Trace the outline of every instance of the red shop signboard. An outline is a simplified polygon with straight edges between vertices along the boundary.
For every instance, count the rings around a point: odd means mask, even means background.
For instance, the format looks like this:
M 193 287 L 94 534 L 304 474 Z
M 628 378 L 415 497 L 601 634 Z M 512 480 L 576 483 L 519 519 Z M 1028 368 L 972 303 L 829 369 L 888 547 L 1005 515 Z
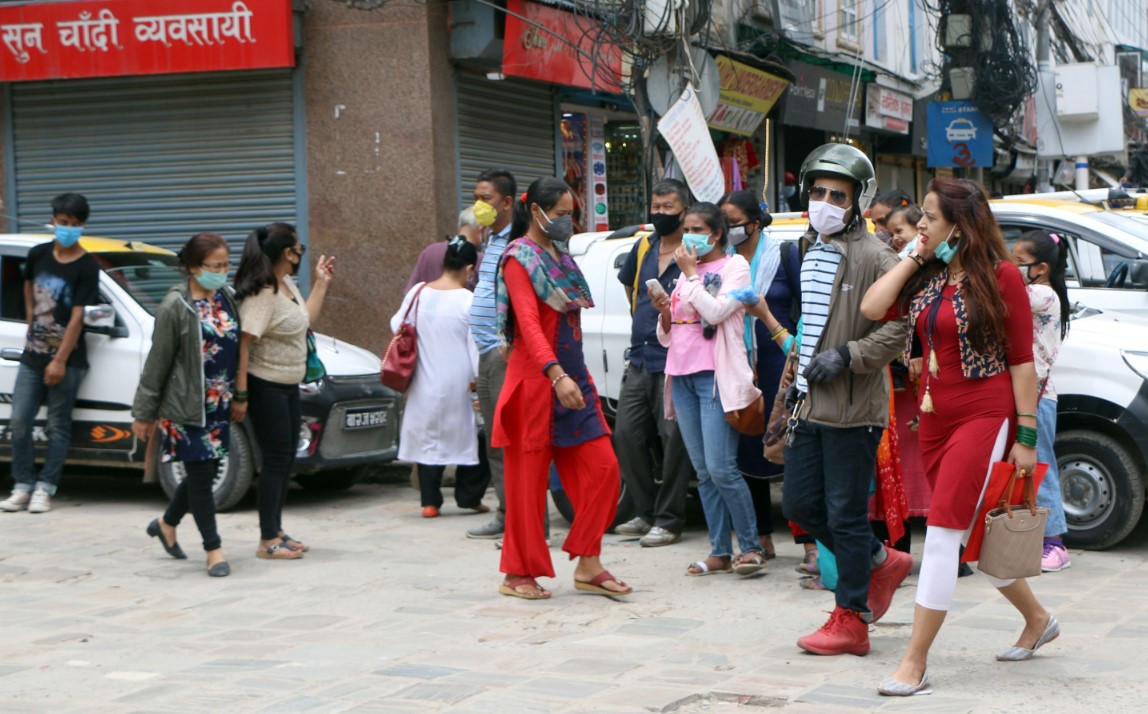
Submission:
M 616 93 L 621 92 L 622 61 L 620 48 L 612 44 L 596 45 L 595 38 L 601 36 L 600 22 L 590 18 L 525 0 L 508 0 L 503 49 L 502 74 L 601 91 Z
M 291 0 L 106 0 L 100 1 L 0 5 L 0 82 L 48 79 L 197 72 L 295 66 Z

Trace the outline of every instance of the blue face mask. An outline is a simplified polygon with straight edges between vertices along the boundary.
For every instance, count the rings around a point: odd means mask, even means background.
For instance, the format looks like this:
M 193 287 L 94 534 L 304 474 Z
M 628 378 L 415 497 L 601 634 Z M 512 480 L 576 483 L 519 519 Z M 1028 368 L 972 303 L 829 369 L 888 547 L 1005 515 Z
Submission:
M 682 239 L 683 245 L 688 249 L 694 249 L 698 258 L 704 257 L 712 251 L 714 244 L 710 244 L 710 236 L 706 234 L 700 234 L 684 233 Z
M 69 248 L 75 245 L 80 238 L 83 232 L 83 227 L 77 227 L 54 225 L 54 232 L 55 238 L 64 248 Z
M 193 275 L 196 281 L 206 290 L 214 292 L 226 285 L 227 281 L 227 274 L 209 271 L 205 269 L 198 274 Z
M 950 231 L 949 236 L 934 249 L 934 255 L 948 265 L 956 254 L 961 242 L 959 239 L 955 245 L 950 245 L 949 240 L 955 230 L 955 226 Z

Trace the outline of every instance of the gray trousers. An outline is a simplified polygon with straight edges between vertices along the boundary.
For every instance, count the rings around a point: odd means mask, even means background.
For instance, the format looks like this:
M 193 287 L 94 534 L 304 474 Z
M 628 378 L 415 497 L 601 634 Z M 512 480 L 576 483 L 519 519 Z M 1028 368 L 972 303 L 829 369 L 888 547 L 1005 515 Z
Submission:
M 618 405 L 613 439 L 622 474 L 638 516 L 650 524 L 680 534 L 684 528 L 687 490 L 694 473 L 676 422 L 664 418 L 664 373 L 649 373 L 643 369 L 630 366 L 626 371 Z M 655 453 L 661 456 L 660 474 L 656 470 Z
M 476 383 L 476 390 L 484 425 L 484 432 L 487 449 L 486 453 L 490 468 L 491 480 L 496 492 L 499 504 L 498 511 L 500 515 L 505 516 L 506 504 L 504 488 L 504 462 L 502 449 L 493 447 L 491 443 L 495 411 L 504 382 L 507 365 L 497 349 L 492 349 L 479 355 L 479 368 Z

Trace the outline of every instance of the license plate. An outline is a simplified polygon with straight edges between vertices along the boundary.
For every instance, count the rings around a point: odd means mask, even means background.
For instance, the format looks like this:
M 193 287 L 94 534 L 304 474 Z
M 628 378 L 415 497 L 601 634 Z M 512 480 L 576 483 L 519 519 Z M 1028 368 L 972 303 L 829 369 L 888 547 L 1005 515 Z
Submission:
M 344 419 L 344 429 L 349 430 L 373 428 L 385 426 L 387 419 L 386 409 L 368 408 L 360 408 L 358 409 L 350 409 L 346 411 Z

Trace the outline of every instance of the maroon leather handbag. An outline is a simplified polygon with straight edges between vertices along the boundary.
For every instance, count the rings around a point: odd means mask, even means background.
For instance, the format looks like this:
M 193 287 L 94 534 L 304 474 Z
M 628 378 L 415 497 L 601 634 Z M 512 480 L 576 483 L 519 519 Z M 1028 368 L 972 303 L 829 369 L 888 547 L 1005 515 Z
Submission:
M 425 284 L 416 292 L 403 316 L 400 326 L 389 343 L 382 357 L 381 381 L 383 385 L 404 394 L 409 388 L 414 375 L 417 359 L 417 334 L 416 325 L 408 320 L 413 310 L 417 310 L 418 301 Z

